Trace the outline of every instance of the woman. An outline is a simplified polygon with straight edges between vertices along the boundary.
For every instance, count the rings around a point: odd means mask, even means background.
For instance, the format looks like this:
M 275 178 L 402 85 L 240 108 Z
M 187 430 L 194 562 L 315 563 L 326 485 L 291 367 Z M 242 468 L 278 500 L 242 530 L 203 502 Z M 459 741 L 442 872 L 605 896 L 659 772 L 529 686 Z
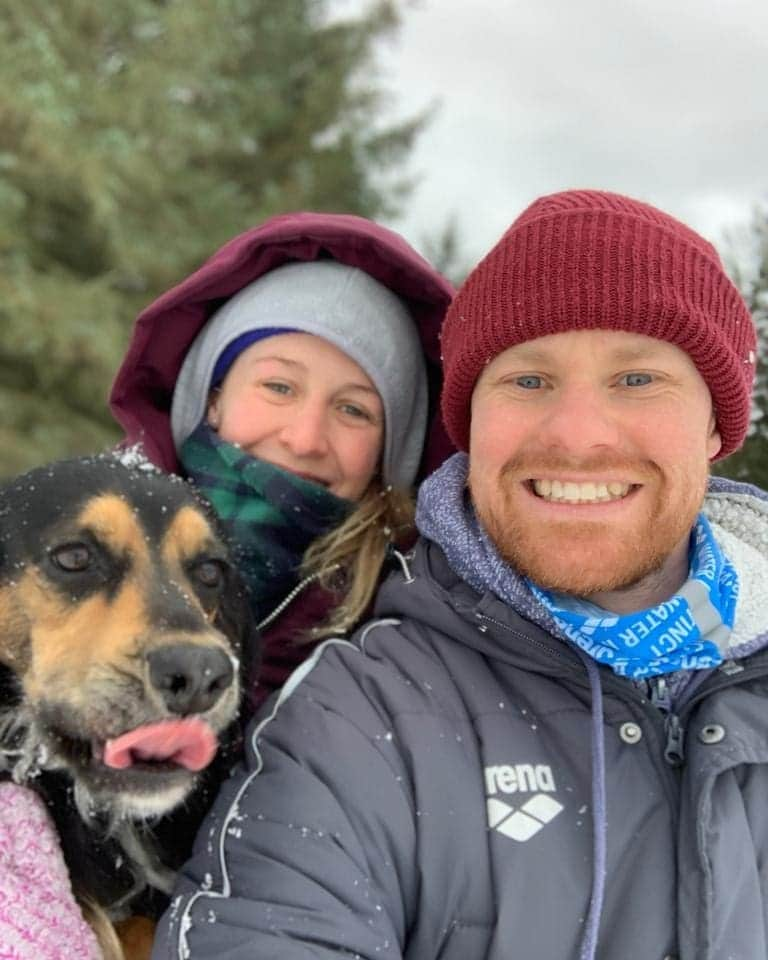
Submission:
M 367 220 L 349 215 L 302 213 L 276 217 L 230 241 L 191 276 L 155 301 L 140 315 L 110 398 L 113 413 L 126 431 L 126 446 L 137 444 L 156 466 L 191 477 L 210 499 L 232 539 L 236 559 L 250 589 L 251 603 L 263 632 L 264 650 L 259 684 L 249 691 L 254 707 L 279 686 L 322 638 L 350 631 L 367 610 L 391 549 L 408 543 L 412 530 L 411 489 L 415 480 L 437 466 L 451 450 L 436 411 L 440 380 L 438 332 L 453 289 L 400 236 Z
M 409 542 L 412 517 L 410 490 L 414 482 L 453 452 L 436 412 L 440 381 L 438 332 L 452 292 L 450 285 L 395 233 L 356 216 L 303 213 L 278 217 L 233 239 L 190 276 L 141 313 L 111 395 L 111 408 L 126 432 L 125 444 L 164 470 L 183 473 L 203 488 L 228 529 L 264 636 L 263 666 L 258 685 L 249 690 L 253 706 L 261 702 L 325 636 L 351 630 L 368 607 L 391 547 Z M 8 783 L 2 785 L 0 833 L 4 883 L 0 895 L 10 909 L 0 910 L 0 942 L 16 945 L 19 958 L 98 957 L 100 950 L 72 895 L 54 826 L 31 790 Z

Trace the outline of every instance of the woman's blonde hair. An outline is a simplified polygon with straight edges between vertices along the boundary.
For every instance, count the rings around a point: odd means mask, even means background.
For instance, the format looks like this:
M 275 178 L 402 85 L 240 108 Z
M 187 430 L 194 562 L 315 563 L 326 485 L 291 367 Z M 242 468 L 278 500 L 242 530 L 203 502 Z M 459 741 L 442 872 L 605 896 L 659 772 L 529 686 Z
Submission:
M 114 925 L 110 920 L 105 910 L 92 899 L 85 896 L 76 896 L 84 918 L 93 930 L 102 955 L 103 960 L 126 960 L 124 951 Z
M 325 637 L 344 634 L 354 628 L 369 606 L 379 582 L 383 565 L 390 547 L 408 545 L 415 533 L 414 517 L 415 503 L 410 492 L 381 486 L 379 481 L 374 481 L 347 519 L 332 531 L 313 542 L 304 554 L 301 574 L 314 577 L 324 588 L 341 596 L 340 602 L 331 610 L 327 619 L 309 630 L 298 642 L 309 642 Z

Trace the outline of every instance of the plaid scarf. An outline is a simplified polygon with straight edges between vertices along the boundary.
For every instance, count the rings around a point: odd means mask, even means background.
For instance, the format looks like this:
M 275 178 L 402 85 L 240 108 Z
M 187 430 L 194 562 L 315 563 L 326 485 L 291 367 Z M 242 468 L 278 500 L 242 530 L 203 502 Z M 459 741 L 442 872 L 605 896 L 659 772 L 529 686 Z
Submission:
M 234 559 L 248 587 L 255 617 L 259 622 L 297 584 L 303 553 L 313 541 L 344 521 L 352 506 L 351 502 L 338 497 L 323 487 L 245 453 L 241 448 L 223 441 L 207 423 L 202 422 L 183 445 L 179 457 L 188 477 L 211 502 L 229 539 Z

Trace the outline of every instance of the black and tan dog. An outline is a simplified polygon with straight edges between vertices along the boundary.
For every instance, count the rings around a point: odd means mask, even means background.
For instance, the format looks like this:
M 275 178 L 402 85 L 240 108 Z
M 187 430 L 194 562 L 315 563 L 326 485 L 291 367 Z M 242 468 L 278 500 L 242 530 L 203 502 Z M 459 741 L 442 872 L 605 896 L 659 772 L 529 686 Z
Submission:
M 96 906 L 96 914 L 116 922 L 135 915 L 155 916 L 165 904 L 176 871 L 188 853 L 197 826 L 239 745 L 238 713 L 246 657 L 251 668 L 256 642 L 247 602 L 211 513 L 184 482 L 146 469 L 129 469 L 111 456 L 59 462 L 33 471 L 0 487 L 0 771 L 44 795 L 57 826 L 74 886 L 82 902 Z M 135 926 L 123 925 L 127 941 L 135 934 Z

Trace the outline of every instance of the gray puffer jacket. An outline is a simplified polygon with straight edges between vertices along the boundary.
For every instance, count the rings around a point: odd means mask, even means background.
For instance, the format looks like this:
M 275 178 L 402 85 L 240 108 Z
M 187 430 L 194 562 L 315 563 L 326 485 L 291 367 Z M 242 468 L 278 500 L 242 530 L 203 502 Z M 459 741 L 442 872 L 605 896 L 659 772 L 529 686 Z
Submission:
M 734 636 L 738 652 L 754 651 L 690 682 L 671 711 L 662 710 L 641 687 L 583 659 L 574 648 L 488 593 L 479 594 L 456 575 L 437 543 L 421 541 L 407 570 L 384 585 L 377 607 L 380 619 L 361 631 L 354 643 L 330 641 L 300 667 L 252 731 L 246 766 L 227 785 L 203 830 L 160 931 L 153 958 L 289 959 L 354 957 L 370 960 L 564 960 L 598 957 L 602 960 L 757 960 L 768 957 L 768 653 L 764 652 L 768 574 L 768 506 L 743 486 L 715 483 L 706 508 L 740 573 L 742 591 Z

